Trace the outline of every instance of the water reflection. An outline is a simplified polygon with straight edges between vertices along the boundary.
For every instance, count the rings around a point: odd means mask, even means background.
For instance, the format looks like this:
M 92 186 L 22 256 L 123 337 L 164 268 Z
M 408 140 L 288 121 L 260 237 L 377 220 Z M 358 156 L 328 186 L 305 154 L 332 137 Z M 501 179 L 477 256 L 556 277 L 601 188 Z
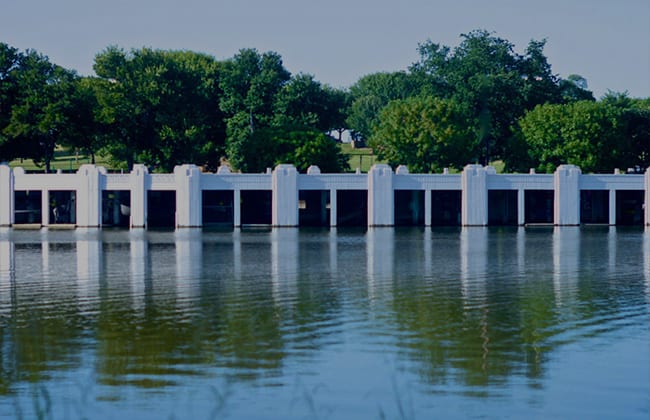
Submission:
M 273 296 L 277 304 L 282 304 L 284 299 L 290 299 L 295 295 L 298 277 L 299 248 L 298 235 L 298 229 L 289 228 L 289 229 L 276 228 L 271 233 L 271 264 L 273 292 Z
M 146 237 L 146 232 L 142 229 L 134 229 L 129 232 L 129 251 L 130 271 L 129 275 L 132 294 L 129 295 L 133 297 L 133 306 L 134 310 L 142 309 L 144 302 L 145 280 L 151 276 L 148 253 L 148 243 Z M 121 265 L 121 262 L 116 260 L 110 266 L 112 267 Z
M 197 229 L 186 229 L 175 232 L 175 245 L 177 297 L 180 306 L 191 306 L 192 301 L 198 297 L 200 293 L 200 280 L 203 274 L 203 259 L 202 232 Z
M 0 396 L 16 392 L 23 381 L 51 382 L 54 372 L 92 371 L 100 387 L 97 398 L 124 399 L 127 387 L 165 390 L 181 388 L 202 378 L 211 382 L 222 378 L 259 387 L 286 387 L 297 375 L 323 377 L 322 366 L 350 365 L 355 358 L 395 354 L 422 393 L 488 397 L 508 393 L 514 385 L 542 391 L 553 378 L 549 371 L 554 354 L 564 346 L 625 328 L 646 332 L 650 305 L 650 233 L 612 228 L 473 228 L 438 230 L 373 228 L 366 231 L 277 229 L 262 231 L 203 232 L 191 229 L 174 232 L 130 231 L 23 232 L 0 230 L 0 315 L 2 364 L 0 372 Z M 334 377 L 345 378 L 345 366 Z
M 78 281 L 77 288 L 80 300 L 94 298 L 98 296 L 99 283 L 100 273 L 102 272 L 103 254 L 102 250 L 103 246 L 99 233 L 95 230 L 87 231 L 80 230 L 76 232 L 77 237 L 76 244 L 76 255 L 77 277 Z
M 0 228 L 0 308 L 1 312 L 8 311 L 11 306 L 11 292 L 15 279 L 15 267 L 14 244 L 11 237 L 11 230 L 4 228 Z
M 394 252 L 394 229 L 382 227 L 368 228 L 367 234 L 366 247 L 366 257 L 368 297 L 370 305 L 374 305 L 382 294 L 382 288 L 386 281 L 392 279 L 394 274 Z
M 486 227 L 469 227 L 462 229 L 461 234 L 460 266 L 461 290 L 466 308 L 470 308 L 474 306 L 473 299 L 481 299 L 485 297 L 485 283 L 484 281 L 487 267 L 488 255 L 488 231 Z
M 646 228 L 645 233 L 643 239 L 644 272 L 645 284 L 646 284 L 645 293 L 646 299 L 648 303 L 648 310 L 650 313 L 650 228 Z
M 576 289 L 576 283 L 578 274 L 581 239 L 580 234 L 580 229 L 576 227 L 555 227 L 553 234 L 553 284 L 557 306 L 570 305 L 575 297 Z
M 645 280 L 645 296 L 648 303 L 648 311 L 650 314 L 650 228 L 646 227 L 645 234 L 643 237 L 643 272 Z

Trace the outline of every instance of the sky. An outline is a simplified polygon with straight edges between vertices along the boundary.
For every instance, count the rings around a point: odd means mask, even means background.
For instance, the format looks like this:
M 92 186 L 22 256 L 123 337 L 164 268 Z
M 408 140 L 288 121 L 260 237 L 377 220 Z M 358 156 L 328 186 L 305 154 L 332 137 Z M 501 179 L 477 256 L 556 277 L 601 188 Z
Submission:
M 405 70 L 418 59 L 417 45 L 428 40 L 454 48 L 461 40 L 460 35 L 476 29 L 485 29 L 513 43 L 517 52 L 523 53 L 530 40 L 547 39 L 545 52 L 554 73 L 562 77 L 577 73 L 584 77 L 597 98 L 609 92 L 628 92 L 631 97 L 650 97 L 650 0 L 399 0 L 32 0 L 0 0 L 0 41 L 21 50 L 33 49 L 49 57 L 50 61 L 85 75 L 91 75 L 95 55 L 113 44 L 128 50 L 145 47 L 169 50 L 188 50 L 210 54 L 220 60 L 231 58 L 242 48 L 257 48 L 260 52 L 275 51 L 281 55 L 285 66 L 292 74 L 309 73 L 323 83 L 342 88 L 349 87 L 364 75 L 377 72 Z

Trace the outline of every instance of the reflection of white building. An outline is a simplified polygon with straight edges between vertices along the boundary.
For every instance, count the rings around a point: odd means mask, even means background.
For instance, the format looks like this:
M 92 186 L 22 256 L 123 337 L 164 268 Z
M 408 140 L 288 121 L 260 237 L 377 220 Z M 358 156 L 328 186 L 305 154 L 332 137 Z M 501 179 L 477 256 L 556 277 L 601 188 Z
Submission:
M 134 300 L 133 304 L 135 309 L 143 308 L 144 304 L 145 287 L 145 283 L 148 273 L 148 245 L 145 231 L 141 230 L 133 230 L 129 232 L 130 254 L 130 280 L 132 296 Z
M 650 313 L 650 229 L 646 229 L 643 239 L 644 270 L 645 284 L 646 285 L 645 290 L 646 299 L 648 303 L 648 310 Z
M 393 228 L 379 227 L 374 228 L 369 228 L 366 235 L 368 286 L 368 293 L 370 304 L 373 304 L 380 296 L 386 281 L 394 279 L 394 249 L 395 241 Z
M 553 234 L 553 281 L 557 307 L 573 301 L 577 292 L 576 286 L 580 261 L 580 245 L 581 233 L 579 228 L 575 227 L 555 227 Z
M 78 290 L 78 296 L 84 298 L 95 298 L 98 296 L 100 275 L 102 274 L 102 264 L 103 258 L 101 233 L 95 230 L 87 231 L 80 230 L 76 232 L 77 239 L 76 244 Z
M 608 267 L 610 274 L 616 274 L 617 249 L 617 232 L 616 227 L 610 226 L 608 233 L 608 241 L 607 245 L 608 253 Z
M 176 257 L 177 291 L 178 302 L 185 302 L 189 304 L 190 298 L 194 298 L 200 294 L 200 282 L 203 272 L 203 256 L 202 231 L 195 229 L 182 229 L 175 232 Z
M 465 305 L 470 305 L 474 299 L 486 299 L 485 281 L 488 264 L 488 229 L 485 227 L 468 227 L 462 229 L 460 247 L 460 261 L 461 265 L 460 269 L 462 294 L 465 300 Z
M 271 266 L 272 288 L 273 297 L 277 302 L 295 294 L 297 286 L 299 265 L 299 230 L 294 228 L 275 228 L 271 233 Z
M 14 246 L 9 229 L 4 228 L 0 228 L 0 308 L 5 308 L 5 310 L 11 307 L 11 289 L 15 279 L 15 267 Z

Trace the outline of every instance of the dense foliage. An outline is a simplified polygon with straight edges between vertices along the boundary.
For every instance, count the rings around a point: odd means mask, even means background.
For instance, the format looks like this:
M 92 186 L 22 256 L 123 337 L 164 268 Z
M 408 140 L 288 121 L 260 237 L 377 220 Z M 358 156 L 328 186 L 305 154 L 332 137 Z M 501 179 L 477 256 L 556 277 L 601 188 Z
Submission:
M 154 170 L 169 171 L 177 164 L 191 162 L 213 170 L 225 161 L 238 171 L 259 172 L 280 163 L 293 163 L 303 172 L 313 163 L 326 173 L 350 169 L 330 133 L 350 131 L 355 139 L 366 140 L 380 158 L 392 165 L 407 164 L 412 172 L 432 172 L 444 167 L 461 168 L 468 163 L 502 161 L 507 171 L 526 171 L 530 167 L 552 172 L 559 163 L 574 163 L 587 172 L 650 165 L 650 100 L 633 99 L 624 94 L 611 93 L 596 102 L 583 77 L 573 74 L 564 79 L 554 74 L 544 54 L 545 41 L 532 40 L 521 54 L 510 42 L 484 30 L 462 34 L 460 43 L 455 49 L 429 41 L 419 44 L 420 59 L 405 71 L 366 74 L 347 90 L 323 85 L 310 74 L 290 74 L 278 53 L 243 49 L 230 59 L 219 61 L 209 55 L 187 51 L 140 49 L 125 51 L 112 45 L 95 56 L 95 77 L 84 77 L 50 62 L 48 58 L 32 50 L 22 51 L 0 42 L 0 161 L 26 157 L 49 168 L 56 148 L 76 149 L 93 157 L 98 153 L 111 159 L 115 167 L 129 168 L 140 161 Z
M 584 172 L 610 172 L 612 168 L 647 167 L 650 148 L 650 108 L 637 101 L 617 103 L 607 98 L 600 102 L 580 101 L 564 105 L 545 104 L 537 107 L 525 115 L 519 122 L 521 139 L 526 144 L 531 160 L 531 165 L 544 172 L 551 172 L 561 163 L 577 164 Z
M 392 165 L 406 164 L 414 173 L 439 171 L 444 167 L 462 168 L 474 155 L 474 145 L 472 141 L 472 134 L 465 110 L 453 100 L 428 97 L 414 97 L 403 100 L 393 101 L 380 112 L 379 122 L 370 141 L 371 146 Z

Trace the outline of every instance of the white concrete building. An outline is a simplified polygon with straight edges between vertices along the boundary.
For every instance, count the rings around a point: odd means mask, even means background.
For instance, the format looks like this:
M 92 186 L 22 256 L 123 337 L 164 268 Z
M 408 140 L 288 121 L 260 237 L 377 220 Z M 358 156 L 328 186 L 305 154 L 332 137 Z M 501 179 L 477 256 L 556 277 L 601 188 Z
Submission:
M 412 174 L 402 165 L 394 172 L 389 165 L 376 165 L 366 174 L 323 174 L 313 165 L 306 174 L 299 174 L 293 165 L 281 165 L 263 174 L 236 174 L 223 167 L 216 173 L 203 173 L 194 165 L 178 165 L 172 174 L 150 174 L 144 165 L 136 165 L 129 174 L 110 174 L 101 166 L 84 165 L 74 174 L 28 174 L 21 168 L 12 169 L 6 164 L 0 164 L 0 226 L 28 225 L 36 228 L 57 225 L 92 228 L 111 225 L 140 228 L 164 225 L 179 228 L 191 228 L 220 223 L 238 227 L 249 224 L 262 224 L 291 227 L 313 224 L 324 226 L 362 225 L 367 226 L 391 226 L 401 224 L 483 226 L 495 224 L 522 225 L 540 223 L 566 226 L 589 223 L 650 225 L 650 212 L 647 203 L 650 196 L 650 169 L 644 174 L 582 174 L 579 168 L 572 165 L 562 165 L 552 174 L 499 174 L 491 167 L 468 165 L 461 174 Z

